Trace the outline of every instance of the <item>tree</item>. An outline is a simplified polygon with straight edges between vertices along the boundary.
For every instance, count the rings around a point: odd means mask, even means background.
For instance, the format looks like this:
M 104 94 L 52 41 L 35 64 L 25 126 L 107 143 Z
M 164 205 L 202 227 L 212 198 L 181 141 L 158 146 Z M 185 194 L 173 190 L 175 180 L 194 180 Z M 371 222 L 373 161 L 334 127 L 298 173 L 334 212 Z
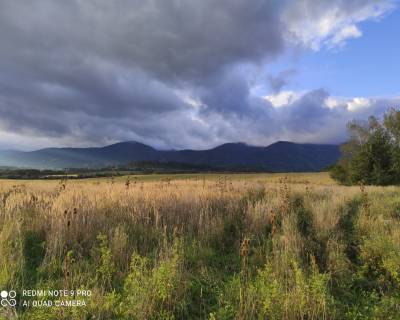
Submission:
M 390 136 L 392 144 L 392 161 L 393 159 L 392 168 L 392 172 L 395 177 L 396 181 L 400 181 L 400 111 L 395 109 L 396 108 L 392 108 L 384 115 L 384 124 Z
M 348 128 L 350 140 L 341 147 L 342 156 L 337 165 L 332 168 L 331 173 L 332 177 L 342 183 L 349 185 L 362 183 L 366 184 L 379 185 L 398 184 L 400 181 L 400 111 L 391 108 L 385 115 L 382 122 L 371 116 L 367 122 L 361 122 L 353 121 L 348 124 Z

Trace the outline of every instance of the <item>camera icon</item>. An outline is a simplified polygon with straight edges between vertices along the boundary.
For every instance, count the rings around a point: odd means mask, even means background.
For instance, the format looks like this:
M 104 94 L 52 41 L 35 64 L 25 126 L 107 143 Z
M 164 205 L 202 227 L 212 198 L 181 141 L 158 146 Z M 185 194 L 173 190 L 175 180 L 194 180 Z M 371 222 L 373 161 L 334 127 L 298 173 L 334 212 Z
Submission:
M 16 291 L 12 290 L 9 291 L 3 290 L 0 293 L 0 299 L 1 297 L 0 305 L 3 307 L 15 307 L 17 303 L 16 299 Z

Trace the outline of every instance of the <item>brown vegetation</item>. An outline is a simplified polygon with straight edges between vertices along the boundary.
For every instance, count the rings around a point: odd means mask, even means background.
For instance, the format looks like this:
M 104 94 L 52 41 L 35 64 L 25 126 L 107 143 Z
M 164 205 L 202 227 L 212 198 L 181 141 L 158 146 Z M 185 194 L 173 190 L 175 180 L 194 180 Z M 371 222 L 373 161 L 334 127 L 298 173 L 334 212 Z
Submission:
M 298 319 L 333 319 L 378 318 L 395 319 L 399 317 L 400 255 L 400 193 L 397 187 L 347 187 L 328 184 L 325 175 L 306 175 L 216 176 L 208 177 L 195 176 L 187 179 L 169 179 L 148 181 L 136 179 L 47 182 L 0 182 L 0 287 L 19 291 L 25 288 L 84 289 L 92 290 L 93 294 L 86 308 L 17 308 L 16 313 L 6 309 L 0 310 L 5 318 L 17 313 L 23 319 Z

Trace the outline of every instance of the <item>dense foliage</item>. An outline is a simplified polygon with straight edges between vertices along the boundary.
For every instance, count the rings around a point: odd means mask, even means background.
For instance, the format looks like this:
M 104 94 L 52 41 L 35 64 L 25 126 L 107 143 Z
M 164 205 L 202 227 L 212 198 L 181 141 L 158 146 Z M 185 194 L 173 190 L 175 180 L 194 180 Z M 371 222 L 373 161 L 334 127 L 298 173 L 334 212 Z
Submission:
M 338 181 L 347 185 L 359 184 L 376 185 L 391 185 L 400 183 L 400 111 L 395 109 L 390 109 L 381 120 L 371 116 L 367 122 L 360 122 L 354 121 L 348 124 L 348 128 L 350 135 L 349 141 L 342 146 L 342 156 L 337 165 L 333 166 L 331 170 L 331 176 Z

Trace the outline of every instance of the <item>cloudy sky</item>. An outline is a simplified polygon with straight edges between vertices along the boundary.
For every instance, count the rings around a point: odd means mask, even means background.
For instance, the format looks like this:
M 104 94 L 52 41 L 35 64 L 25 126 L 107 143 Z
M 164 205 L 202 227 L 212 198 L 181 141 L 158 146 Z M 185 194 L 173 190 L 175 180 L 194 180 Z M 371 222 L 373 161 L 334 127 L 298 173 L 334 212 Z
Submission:
M 27 150 L 50 146 L 98 146 L 125 140 L 136 140 L 160 148 L 207 148 L 226 142 L 241 141 L 256 145 L 267 145 L 278 140 L 319 143 L 340 143 L 346 139 L 346 123 L 352 119 L 363 119 L 373 114 L 379 116 L 389 107 L 400 107 L 400 45 L 399 41 L 400 19 L 399 2 L 392 0 L 154 0 L 73 0 L 65 1 L 43 0 L 1 0 L 0 6 L 0 147 Z

